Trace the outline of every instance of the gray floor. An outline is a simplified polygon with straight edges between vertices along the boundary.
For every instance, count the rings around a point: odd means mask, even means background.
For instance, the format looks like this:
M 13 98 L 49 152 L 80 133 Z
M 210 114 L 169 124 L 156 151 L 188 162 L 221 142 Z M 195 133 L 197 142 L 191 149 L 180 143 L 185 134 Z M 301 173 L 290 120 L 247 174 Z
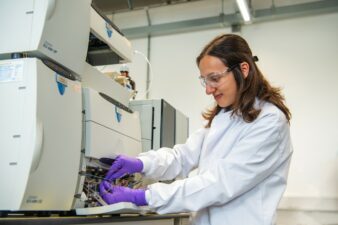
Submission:
M 277 225 L 338 225 L 338 212 L 336 211 L 331 212 L 327 211 L 306 211 L 284 210 L 279 210 L 277 216 Z

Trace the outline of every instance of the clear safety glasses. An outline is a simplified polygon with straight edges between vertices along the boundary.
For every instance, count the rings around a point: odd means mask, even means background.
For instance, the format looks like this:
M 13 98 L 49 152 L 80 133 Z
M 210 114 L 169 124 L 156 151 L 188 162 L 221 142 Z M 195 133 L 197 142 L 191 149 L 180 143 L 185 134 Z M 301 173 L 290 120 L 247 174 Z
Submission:
M 199 76 L 199 80 L 200 80 L 202 86 L 205 87 L 207 86 L 215 88 L 222 84 L 221 79 L 223 77 L 224 77 L 230 73 L 237 65 L 236 65 L 229 68 L 227 68 L 224 72 L 220 73 L 212 73 L 204 77 L 203 76 Z

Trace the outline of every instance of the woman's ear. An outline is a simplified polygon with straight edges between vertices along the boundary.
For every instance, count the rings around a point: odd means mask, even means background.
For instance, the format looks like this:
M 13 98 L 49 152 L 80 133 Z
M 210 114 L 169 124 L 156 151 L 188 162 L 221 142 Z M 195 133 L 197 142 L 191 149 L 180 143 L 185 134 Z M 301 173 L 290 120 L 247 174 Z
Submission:
M 247 62 L 243 62 L 241 63 L 240 64 L 240 68 L 242 73 L 244 77 L 244 79 L 246 79 L 249 73 L 250 67 L 248 63 Z

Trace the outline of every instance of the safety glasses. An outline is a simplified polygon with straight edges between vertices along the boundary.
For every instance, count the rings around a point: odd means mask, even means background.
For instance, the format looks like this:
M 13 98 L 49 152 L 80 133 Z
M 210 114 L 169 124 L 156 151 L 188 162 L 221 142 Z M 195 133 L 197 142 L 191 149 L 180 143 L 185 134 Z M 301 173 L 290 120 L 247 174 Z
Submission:
M 205 87 L 207 86 L 215 88 L 222 84 L 221 79 L 222 78 L 229 74 L 237 65 L 237 64 L 233 66 L 226 69 L 224 72 L 220 73 L 212 73 L 204 77 L 203 76 L 199 76 L 199 80 L 200 80 L 202 86 Z

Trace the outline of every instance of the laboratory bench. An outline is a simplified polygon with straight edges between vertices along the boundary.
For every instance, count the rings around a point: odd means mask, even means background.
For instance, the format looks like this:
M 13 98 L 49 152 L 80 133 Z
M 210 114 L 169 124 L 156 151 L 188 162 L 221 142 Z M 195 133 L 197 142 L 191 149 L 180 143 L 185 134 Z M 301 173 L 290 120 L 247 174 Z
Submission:
M 189 214 L 165 214 L 167 215 L 149 214 L 142 215 L 134 214 L 127 214 L 125 215 L 115 215 L 93 216 L 68 216 L 64 217 L 60 216 L 39 217 L 33 216 L 34 217 L 22 216 L 12 216 L 4 217 L 0 218 L 0 225 L 79 225 L 83 224 L 90 225 L 98 224 L 107 225 L 113 224 L 112 225 L 118 224 L 125 225 L 187 225 L 189 220 Z

